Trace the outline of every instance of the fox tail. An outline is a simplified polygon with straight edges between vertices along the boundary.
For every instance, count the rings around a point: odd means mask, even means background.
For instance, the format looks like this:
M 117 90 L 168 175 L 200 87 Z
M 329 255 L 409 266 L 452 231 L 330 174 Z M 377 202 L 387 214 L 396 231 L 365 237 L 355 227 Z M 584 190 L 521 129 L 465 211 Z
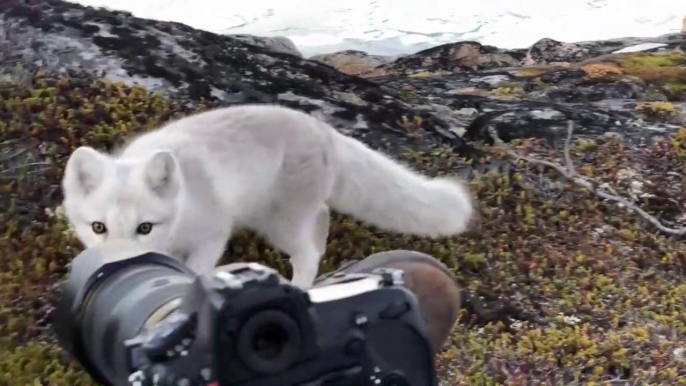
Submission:
M 328 203 L 333 209 L 388 231 L 431 237 L 457 235 L 467 230 L 475 212 L 473 197 L 470 191 L 461 181 L 451 178 L 430 178 L 413 171 L 379 152 L 352 138 L 335 131 L 333 144 L 335 181 Z

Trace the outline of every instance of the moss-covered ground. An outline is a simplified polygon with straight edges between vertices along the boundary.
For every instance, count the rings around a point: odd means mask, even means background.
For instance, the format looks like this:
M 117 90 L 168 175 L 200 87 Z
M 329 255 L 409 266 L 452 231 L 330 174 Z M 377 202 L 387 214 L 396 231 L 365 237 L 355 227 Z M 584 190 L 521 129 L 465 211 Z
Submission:
M 686 317 L 684 273 L 686 245 L 682 239 L 658 234 L 653 227 L 635 215 L 561 179 L 555 171 L 520 163 L 515 173 L 479 175 L 471 183 L 480 204 L 481 222 L 474 232 L 450 239 L 433 240 L 383 233 L 342 216 L 333 218 L 329 248 L 322 272 L 337 266 L 340 262 L 395 248 L 414 249 L 435 255 L 449 266 L 473 294 L 452 337 L 437 360 L 444 385 L 602 385 L 614 378 L 630 380 L 621 385 L 686 384 Z M 54 284 L 66 273 L 65 265 L 81 248 L 54 210 L 61 200 L 59 182 L 66 157 L 82 143 L 105 149 L 131 133 L 150 128 L 170 118 L 195 111 L 141 89 L 84 78 L 59 79 L 37 75 L 24 85 L 0 84 L 0 266 L 0 385 L 86 386 L 94 383 L 56 347 L 47 321 Z M 578 171 L 613 186 L 616 190 L 629 196 L 640 180 L 647 198 L 637 193 L 636 198 L 647 211 L 666 223 L 679 221 L 684 208 L 686 185 L 686 129 L 670 140 L 628 150 L 614 137 L 605 142 L 577 141 L 572 153 Z M 233 239 L 227 254 L 272 265 L 290 278 L 290 265 L 252 233 L 243 233 Z M 430 174 L 449 173 L 467 163 L 444 148 L 430 154 L 407 151 L 406 160 Z M 522 153 L 560 160 L 561 155 L 533 139 L 516 145 Z M 491 156 L 494 160 L 505 155 L 496 151 Z

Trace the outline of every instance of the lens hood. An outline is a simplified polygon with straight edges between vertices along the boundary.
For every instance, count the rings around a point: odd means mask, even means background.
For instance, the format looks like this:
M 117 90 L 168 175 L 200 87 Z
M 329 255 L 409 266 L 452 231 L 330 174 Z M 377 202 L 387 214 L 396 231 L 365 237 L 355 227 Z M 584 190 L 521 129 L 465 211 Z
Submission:
M 90 295 L 95 288 L 113 274 L 117 272 L 135 265 L 148 265 L 165 266 L 186 275 L 197 276 L 194 272 L 184 264 L 169 256 L 149 250 L 137 243 L 128 241 L 118 240 L 103 243 L 97 246 L 86 249 L 76 256 L 70 263 L 70 271 L 65 280 L 59 284 L 59 297 L 54 314 L 51 319 L 60 346 L 74 356 L 91 376 L 97 381 L 106 385 L 110 384 L 87 355 L 82 334 L 83 328 L 81 324 L 84 306 L 88 301 Z

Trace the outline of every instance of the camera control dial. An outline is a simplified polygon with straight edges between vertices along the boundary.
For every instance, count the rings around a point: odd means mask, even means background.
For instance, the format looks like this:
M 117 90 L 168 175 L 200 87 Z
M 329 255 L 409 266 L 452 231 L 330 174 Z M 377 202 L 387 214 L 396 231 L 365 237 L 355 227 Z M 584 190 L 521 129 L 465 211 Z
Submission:
M 124 342 L 130 350 L 131 356 L 130 361 L 132 366 L 137 368 L 153 359 L 161 359 L 166 360 L 185 355 L 189 346 L 193 343 L 194 319 L 182 313 L 177 313 L 169 316 L 164 322 L 156 324 L 144 330 L 142 334 L 133 339 Z

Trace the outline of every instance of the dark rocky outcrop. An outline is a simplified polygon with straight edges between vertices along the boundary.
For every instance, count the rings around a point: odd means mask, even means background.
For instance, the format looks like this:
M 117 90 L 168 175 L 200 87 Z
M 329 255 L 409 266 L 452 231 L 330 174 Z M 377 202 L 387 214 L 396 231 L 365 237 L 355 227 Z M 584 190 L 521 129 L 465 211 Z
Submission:
M 516 152 L 562 164 L 568 120 L 577 123 L 570 152 L 577 173 L 626 197 L 669 228 L 686 226 L 686 53 L 686 34 L 568 43 L 544 38 L 529 48 L 506 50 L 469 41 L 446 44 L 389 61 L 353 51 L 308 60 L 254 37 L 217 35 L 180 24 L 135 18 L 130 13 L 91 8 L 56 0 L 4 0 L 0 2 L 0 385 L 92 386 L 93 382 L 56 347 L 49 325 L 54 284 L 64 276 L 68 260 L 81 249 L 59 214 L 61 174 L 67 157 L 80 144 L 108 148 L 132 134 L 203 109 L 242 103 L 278 103 L 308 112 L 429 175 L 458 174 L 469 180 L 480 208 L 481 220 L 470 233 L 447 239 L 431 240 L 387 233 L 335 214 L 322 271 L 381 250 L 413 249 L 437 256 L 455 272 L 465 289 L 464 315 L 437 362 L 443 385 L 508 384 L 601 384 L 611 380 L 627 384 L 673 384 L 686 373 L 684 364 L 686 243 L 683 236 L 662 232 L 633 212 L 578 186 L 557 171 L 531 162 L 516 162 L 501 148 L 492 146 L 492 130 Z M 226 257 L 265 263 L 289 276 L 289 263 L 255 234 L 241 233 L 231 241 Z M 371 65 L 354 77 L 341 67 L 361 65 Z
M 136 18 L 127 13 L 88 8 L 52 0 L 36 2 L 11 0 L 0 4 L 0 12 L 8 16 L 1 26 L 9 38 L 3 47 L 0 67 L 10 71 L 17 61 L 49 71 L 64 74 L 84 71 L 97 73 L 102 79 L 144 85 L 151 91 L 159 91 L 168 97 L 198 104 L 201 100 L 214 101 L 221 105 L 237 103 L 279 103 L 304 109 L 339 126 L 343 131 L 362 136 L 375 136 L 382 124 L 390 125 L 419 113 L 401 100 L 386 93 L 376 84 L 360 78 L 347 75 L 321 63 L 274 51 L 267 48 L 245 43 L 243 39 L 213 34 L 176 23 L 166 23 Z M 412 141 L 429 141 L 423 146 L 432 147 L 439 138 L 461 146 L 461 140 L 452 134 L 444 122 L 428 117 L 425 130 L 444 133 L 436 137 L 426 136 Z M 397 146 L 407 141 L 404 134 L 397 134 Z M 390 140 L 384 133 L 384 142 Z
M 29 1 L 7 0 L 0 7 L 7 17 L 2 26 L 8 39 L 3 45 L 1 68 L 10 69 L 18 61 L 62 74 L 78 71 L 96 72 L 103 79 L 143 85 L 152 91 L 162 91 L 166 96 L 194 101 L 211 100 L 220 104 L 277 102 L 306 109 L 356 135 L 374 135 L 376 127 L 431 113 L 422 130 L 441 134 L 435 137 L 463 147 L 459 134 L 468 128 L 472 131 L 491 117 L 506 116 L 519 109 L 527 111 L 534 127 L 576 119 L 597 135 L 627 126 L 629 131 L 655 128 L 676 129 L 682 118 L 677 114 L 668 122 L 645 122 L 633 110 L 638 99 L 673 101 L 678 108 L 684 94 L 679 86 L 684 80 L 682 48 L 686 45 L 684 34 L 668 35 L 652 39 L 619 39 L 600 42 L 564 43 L 544 38 L 528 49 L 505 50 L 472 42 L 447 44 L 402 57 L 377 67 L 363 79 L 341 73 L 315 61 L 282 54 L 245 37 L 223 36 L 194 29 L 178 23 L 164 23 L 136 18 L 127 13 L 81 7 L 56 1 Z M 644 42 L 663 43 L 662 47 L 648 50 L 662 56 L 611 53 Z M 516 118 L 522 127 L 507 132 L 528 135 L 531 125 Z M 574 106 L 578 103 L 591 103 L 583 109 Z
M 603 57 L 619 51 L 652 53 L 669 52 L 675 50 L 686 51 L 683 34 L 668 34 L 651 38 L 627 38 L 570 43 L 544 37 L 527 49 L 504 49 L 485 45 L 472 41 L 464 41 L 445 44 L 399 57 L 389 63 L 379 63 L 379 60 L 366 62 L 367 66 L 376 65 L 372 68 L 366 68 L 357 74 L 364 77 L 375 77 L 387 75 L 414 75 L 425 72 L 452 73 L 515 66 L 548 65 L 565 65 Z M 320 56 L 329 58 L 347 57 L 349 50 Z M 324 62 L 337 68 L 348 65 L 348 62 L 331 60 Z M 359 58 L 372 57 L 365 53 L 355 53 Z

